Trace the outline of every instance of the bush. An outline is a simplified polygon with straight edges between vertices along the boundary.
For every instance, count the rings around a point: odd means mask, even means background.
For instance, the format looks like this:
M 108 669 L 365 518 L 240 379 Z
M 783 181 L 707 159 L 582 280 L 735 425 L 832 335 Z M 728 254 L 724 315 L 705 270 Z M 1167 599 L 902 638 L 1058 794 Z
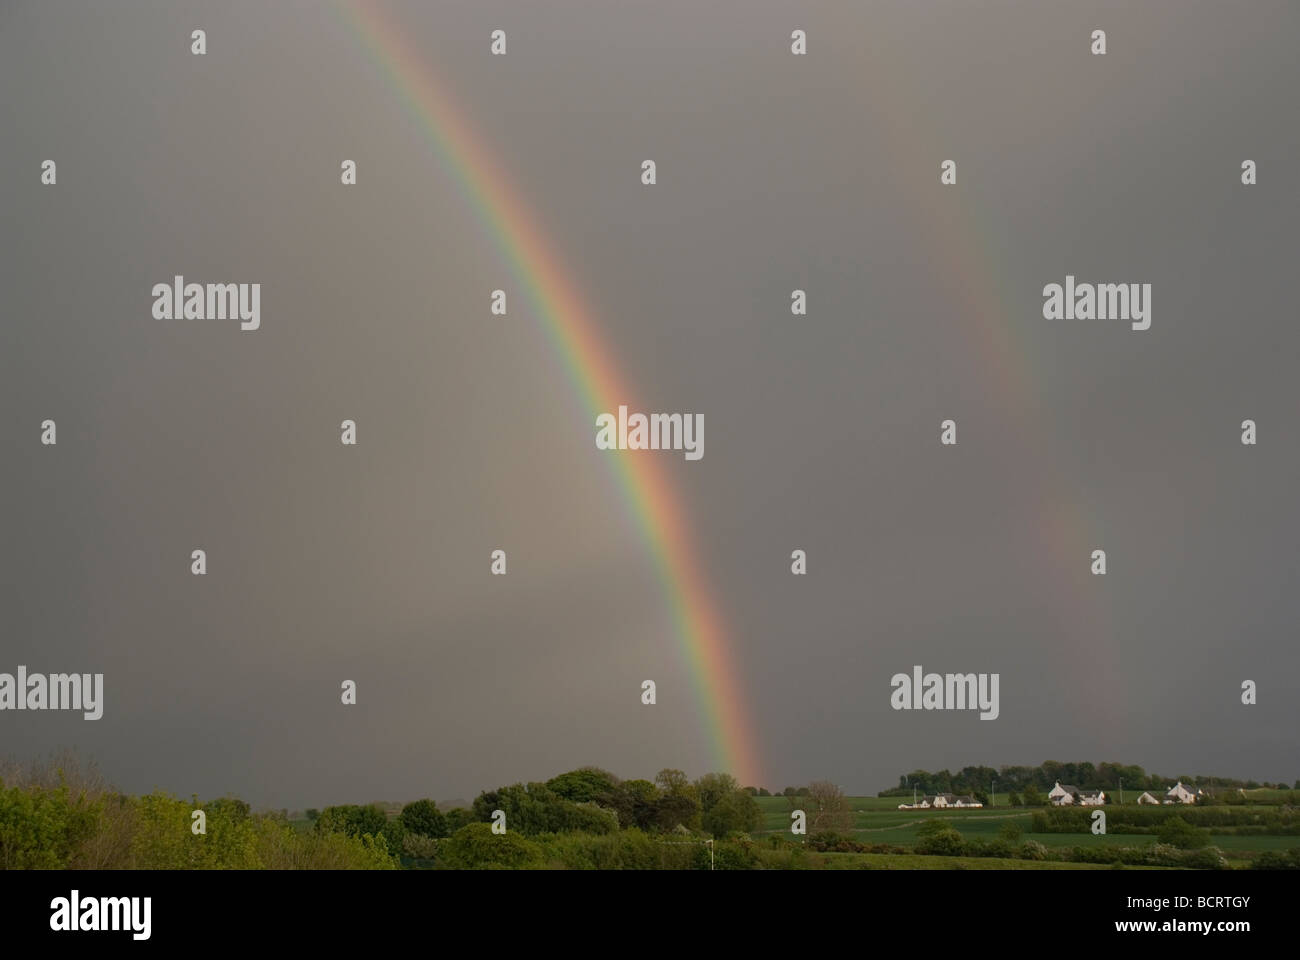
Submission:
M 1277 851 L 1265 851 L 1253 859 L 1251 863 L 1251 869 L 1268 870 L 1300 870 L 1300 848 L 1293 848 L 1287 852 Z
M 1041 861 L 1048 859 L 1048 849 L 1040 842 L 1032 839 L 1024 842 L 1020 849 L 1020 859 Z
M 543 862 L 543 850 L 539 845 L 514 832 L 494 834 L 490 823 L 476 822 L 463 827 L 440 845 L 438 859 L 442 865 L 454 869 L 527 869 L 540 867 Z
M 1188 868 L 1197 869 L 1228 869 L 1228 865 L 1220 850 L 1212 845 L 1203 848 L 1185 853 L 1183 858 L 1182 865 Z
M 1159 828 L 1156 833 L 1159 843 L 1172 845 L 1185 850 L 1199 849 L 1206 846 L 1209 842 L 1209 834 L 1190 825 L 1181 816 L 1173 816 L 1166 820 Z
M 948 822 L 941 820 L 926 820 L 918 830 L 918 842 L 915 849 L 917 853 L 929 855 L 938 855 L 961 856 L 965 841 L 959 831 Z
M 404 856 L 419 860 L 431 860 L 437 855 L 438 839 L 425 835 L 408 832 L 404 836 L 401 851 Z

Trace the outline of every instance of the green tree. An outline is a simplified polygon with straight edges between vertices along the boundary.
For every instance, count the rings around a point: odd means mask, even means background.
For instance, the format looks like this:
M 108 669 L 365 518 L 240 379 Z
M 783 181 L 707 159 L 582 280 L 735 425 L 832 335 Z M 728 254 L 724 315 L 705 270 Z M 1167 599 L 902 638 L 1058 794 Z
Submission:
M 454 869 L 525 869 L 541 867 L 543 860 L 543 850 L 539 845 L 516 833 L 508 830 L 505 834 L 494 834 L 490 823 L 474 822 L 461 828 L 439 846 L 438 859 L 444 866 Z
M 578 803 L 596 802 L 609 803 L 619 780 L 612 774 L 596 767 L 585 767 L 556 776 L 546 783 L 546 787 L 554 793 L 567 800 Z
M 463 827 L 475 821 L 474 815 L 471 810 L 461 807 L 453 807 L 445 812 L 446 828 L 446 835 L 450 836 Z
M 430 799 L 422 799 L 409 803 L 403 807 L 399 816 L 408 833 L 434 838 L 448 837 L 447 819 Z
M 386 813 L 376 803 L 364 806 L 354 805 L 345 805 L 331 806 L 324 809 L 315 823 L 315 830 L 319 833 L 341 833 L 348 836 L 359 837 L 367 835 L 379 837 L 388 821 Z
M 713 806 L 723 799 L 740 790 L 740 785 L 734 777 L 725 773 L 706 773 L 695 781 L 695 786 L 699 799 L 702 813 L 706 813 L 711 810 Z
M 622 781 L 616 789 L 612 799 L 612 805 L 616 812 L 621 826 L 625 829 L 635 827 L 645 831 L 651 829 L 655 825 L 658 791 L 654 783 L 643 779 Z
M 700 825 L 701 807 L 697 789 L 688 781 L 683 771 L 667 768 L 655 775 L 658 794 L 655 805 L 655 825 L 666 832 L 683 825 L 689 829 L 697 829 Z
M 1171 844 L 1181 849 L 1193 850 L 1205 847 L 1209 842 L 1209 836 L 1208 831 L 1198 829 L 1187 822 L 1180 816 L 1174 816 L 1166 819 L 1159 827 L 1157 831 L 1157 838 L 1160 843 Z
M 761 809 L 752 795 L 743 790 L 737 789 L 716 801 L 709 810 L 702 815 L 702 827 L 716 838 L 721 838 L 732 833 L 747 833 L 757 829 L 762 824 L 763 818 Z

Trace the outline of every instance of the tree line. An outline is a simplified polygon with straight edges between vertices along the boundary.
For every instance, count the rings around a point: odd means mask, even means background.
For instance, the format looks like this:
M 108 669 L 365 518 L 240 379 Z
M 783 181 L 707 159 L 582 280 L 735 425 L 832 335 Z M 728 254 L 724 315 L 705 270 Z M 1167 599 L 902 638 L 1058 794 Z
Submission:
M 1027 794 L 1031 797 L 1048 792 L 1058 782 L 1085 790 L 1124 791 L 1165 790 L 1177 781 L 1190 785 L 1253 789 L 1261 788 L 1290 789 L 1290 785 L 1220 777 L 1182 775 L 1173 777 L 1147 773 L 1141 766 L 1106 762 L 1100 763 L 1047 761 L 1037 766 L 968 766 L 956 772 L 916 770 L 899 776 L 898 785 L 879 792 L 880 796 L 912 796 L 914 787 L 918 794 L 931 795 L 946 793 L 983 796 L 986 803 L 989 792 Z M 1293 788 L 1300 789 L 1300 780 L 1296 780 Z M 1037 805 L 1027 800 L 1025 805 Z

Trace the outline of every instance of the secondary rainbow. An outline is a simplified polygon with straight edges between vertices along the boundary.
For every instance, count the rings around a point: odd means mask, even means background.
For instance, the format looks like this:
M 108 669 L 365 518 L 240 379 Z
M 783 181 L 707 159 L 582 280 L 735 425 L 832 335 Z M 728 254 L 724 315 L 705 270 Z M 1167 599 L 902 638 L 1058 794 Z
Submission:
M 620 403 L 639 409 L 601 337 L 599 327 L 537 221 L 507 175 L 428 64 L 378 5 L 348 0 L 341 7 L 389 84 L 419 121 L 420 128 L 438 158 L 460 185 L 503 258 L 510 264 L 594 428 L 596 413 L 616 411 Z M 763 772 L 726 627 L 708 589 L 682 506 L 653 455 L 611 451 L 607 456 L 636 527 L 650 548 L 691 674 L 696 700 L 709 730 L 715 765 L 746 784 L 761 785 Z

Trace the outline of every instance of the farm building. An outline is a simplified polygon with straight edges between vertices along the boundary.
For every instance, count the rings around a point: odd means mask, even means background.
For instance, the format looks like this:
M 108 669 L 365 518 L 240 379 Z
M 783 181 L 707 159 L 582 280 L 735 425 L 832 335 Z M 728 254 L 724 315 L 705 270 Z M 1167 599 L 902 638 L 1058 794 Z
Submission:
M 1049 801 L 1054 805 L 1068 805 L 1074 803 L 1074 795 L 1080 793 L 1079 789 L 1075 786 L 1067 784 L 1062 785 L 1058 780 L 1052 789 L 1048 794 Z
M 1201 795 L 1202 791 L 1196 788 L 1190 788 L 1185 786 L 1179 781 L 1172 787 L 1168 791 L 1163 802 L 1166 804 L 1181 803 L 1187 804 L 1194 803 L 1199 796 Z
M 900 804 L 897 809 L 934 809 L 957 808 L 980 808 L 984 805 L 973 797 L 966 795 L 939 794 L 932 796 L 925 796 L 915 804 Z

